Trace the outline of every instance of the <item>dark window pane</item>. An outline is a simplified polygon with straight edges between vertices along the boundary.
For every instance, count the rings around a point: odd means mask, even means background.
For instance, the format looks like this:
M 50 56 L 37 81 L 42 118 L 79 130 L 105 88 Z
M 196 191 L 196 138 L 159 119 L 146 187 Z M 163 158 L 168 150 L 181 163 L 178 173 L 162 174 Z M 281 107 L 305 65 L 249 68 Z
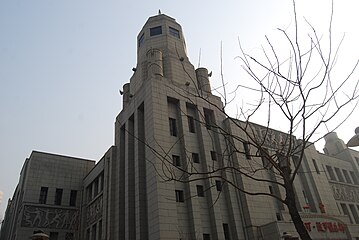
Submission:
M 315 159 L 312 159 L 313 163 L 314 166 L 317 174 L 320 174 L 320 172 L 317 164 Z
M 48 191 L 48 187 L 41 187 L 39 199 L 39 203 L 42 204 L 46 204 L 47 197 Z
M 216 187 L 217 191 L 222 191 L 222 181 L 216 180 L 215 183 L 216 183 Z
M 230 240 L 231 238 L 230 237 L 230 233 L 228 224 L 225 224 L 224 222 L 223 226 L 224 236 L 225 240 Z
M 195 127 L 194 118 L 191 116 L 186 117 L 188 118 L 188 122 L 189 132 L 194 133 L 195 133 Z
M 67 232 L 65 236 L 65 240 L 74 240 L 74 233 L 71 233 Z
M 211 159 L 215 161 L 217 160 L 217 155 L 215 151 L 211 151 Z
M 249 144 L 248 142 L 243 142 L 244 151 L 247 159 L 251 159 L 250 151 Z
M 210 234 L 203 234 L 203 240 L 210 240 Z
M 170 27 L 169 26 L 169 31 L 170 35 L 174 36 L 175 37 L 180 38 L 180 35 L 178 30 L 174 28 Z
M 70 197 L 70 201 L 69 205 L 72 206 L 76 206 L 77 191 L 75 190 L 71 190 Z
M 150 36 L 153 36 L 162 34 L 162 28 L 161 26 L 157 26 L 159 27 L 150 28 Z
M 178 167 L 182 166 L 181 165 L 180 157 L 176 155 L 172 155 L 173 165 Z
M 176 200 L 176 202 L 184 202 L 184 194 L 182 190 L 175 190 Z
M 192 153 L 192 161 L 195 163 L 199 163 L 199 154 L 197 153 Z
M 196 186 L 197 190 L 197 196 L 200 197 L 204 197 L 204 189 L 202 185 L 198 185 Z
M 144 33 L 143 33 L 138 40 L 138 47 L 139 47 L 143 44 L 144 40 Z
M 62 197 L 63 189 L 56 189 L 55 197 L 55 201 L 54 204 L 57 205 L 61 205 Z
M 177 136 L 177 132 L 176 119 L 172 118 L 169 118 L 169 122 L 170 134 L 172 136 Z

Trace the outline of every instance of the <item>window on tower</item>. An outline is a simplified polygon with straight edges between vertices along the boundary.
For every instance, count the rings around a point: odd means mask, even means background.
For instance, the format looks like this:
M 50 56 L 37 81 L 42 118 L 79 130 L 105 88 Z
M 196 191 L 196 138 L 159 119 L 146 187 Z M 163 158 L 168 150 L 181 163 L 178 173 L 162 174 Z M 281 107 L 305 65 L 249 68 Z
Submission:
M 169 28 L 169 34 L 179 39 L 180 38 L 180 34 L 178 30 L 174 28 L 170 27 Z
M 139 37 L 138 42 L 138 47 L 139 47 L 143 44 L 144 40 L 144 33 L 141 33 L 143 34 Z
M 157 26 L 159 27 L 150 28 L 150 36 L 154 36 L 162 34 L 162 28 L 161 26 Z

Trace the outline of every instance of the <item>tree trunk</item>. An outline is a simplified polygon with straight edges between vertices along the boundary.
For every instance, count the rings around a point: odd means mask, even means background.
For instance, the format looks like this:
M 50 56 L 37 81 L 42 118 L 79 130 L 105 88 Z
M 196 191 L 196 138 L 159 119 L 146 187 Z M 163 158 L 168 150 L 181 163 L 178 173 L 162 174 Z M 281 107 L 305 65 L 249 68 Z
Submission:
M 309 234 L 303 222 L 299 213 L 296 205 L 295 194 L 294 189 L 292 183 L 286 181 L 285 185 L 286 189 L 286 204 L 288 208 L 289 212 L 296 229 L 302 240 L 310 240 L 312 239 Z

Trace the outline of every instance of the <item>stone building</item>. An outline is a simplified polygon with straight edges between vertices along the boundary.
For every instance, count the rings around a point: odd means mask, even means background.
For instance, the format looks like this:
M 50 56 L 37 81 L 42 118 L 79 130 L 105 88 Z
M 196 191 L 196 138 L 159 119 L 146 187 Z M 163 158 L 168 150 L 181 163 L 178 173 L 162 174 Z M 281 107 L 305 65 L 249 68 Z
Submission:
M 220 110 L 223 106 L 221 98 L 212 94 L 207 68 L 195 69 L 188 59 L 185 41 L 181 26 L 172 18 L 163 14 L 149 18 L 137 37 L 137 63 L 130 81 L 122 86 L 123 108 L 115 120 L 115 142 L 96 164 L 92 161 L 44 153 L 33 152 L 24 165 L 18 186 L 8 206 L 1 232 L 1 240 L 23 239 L 31 235 L 36 228 L 40 228 L 50 235 L 50 239 L 110 240 L 117 239 L 174 239 L 226 239 L 280 239 L 284 236 L 298 237 L 285 205 L 272 197 L 247 195 L 238 190 L 258 191 L 283 197 L 284 192 L 274 182 L 278 180 L 272 171 L 258 171 L 254 175 L 270 181 L 259 182 L 245 176 L 245 171 L 235 172 L 233 166 L 248 170 L 255 165 L 265 169 L 266 161 L 252 146 L 238 126 L 244 122 L 229 118 Z M 309 232 L 314 239 L 359 239 L 359 171 L 359 153 L 346 147 L 334 132 L 326 136 L 325 154 L 319 153 L 313 145 L 306 149 L 300 170 L 294 182 L 298 208 Z M 267 152 L 275 152 L 276 146 L 287 134 L 252 123 L 253 128 L 265 140 Z M 261 134 L 262 130 L 271 132 L 269 141 Z
M 33 151 L 28 159 L 26 159 L 20 174 L 19 182 L 12 198 L 8 205 L 5 215 L 5 219 L 1 231 L 1 239 L 29 239 L 37 229 L 41 229 L 47 233 L 51 239 L 79 239 L 79 230 L 80 226 L 79 222 L 80 208 L 82 201 L 83 179 L 95 165 L 94 161 L 83 159 Z

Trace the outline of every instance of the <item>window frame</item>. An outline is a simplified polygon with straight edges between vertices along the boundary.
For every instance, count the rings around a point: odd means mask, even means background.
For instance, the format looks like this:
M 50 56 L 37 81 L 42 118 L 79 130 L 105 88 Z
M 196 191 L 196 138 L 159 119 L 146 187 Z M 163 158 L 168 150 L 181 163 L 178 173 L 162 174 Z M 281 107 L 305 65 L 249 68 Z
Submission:
M 176 202 L 184 202 L 184 191 L 182 190 L 175 190 L 175 194 Z
M 182 166 L 181 161 L 181 159 L 179 155 L 172 155 L 172 164 L 177 167 L 181 167 Z
M 203 185 L 196 185 L 197 195 L 199 197 L 204 197 L 204 189 Z
M 170 26 L 169 27 L 169 35 L 173 36 L 179 39 L 180 39 L 180 31 L 175 28 L 174 28 Z
M 173 118 L 169 117 L 169 125 L 170 135 L 176 137 L 177 137 L 177 122 L 175 118 Z
M 72 190 L 71 189 L 70 194 L 69 206 L 76 206 L 77 196 L 77 190 Z
M 188 124 L 188 128 L 190 133 L 196 133 L 195 123 L 194 118 L 193 116 L 187 116 Z
M 162 30 L 162 26 L 158 26 L 150 28 L 150 34 L 151 38 L 153 36 L 162 35 L 163 31 Z
M 199 154 L 197 153 L 192 153 L 192 162 L 195 163 L 200 163 Z
M 58 205 L 60 206 L 62 202 L 63 191 L 64 190 L 60 188 L 56 188 L 55 194 L 54 205 Z
M 40 190 L 39 199 L 39 203 L 42 204 L 46 204 L 47 200 L 48 191 L 48 187 L 41 187 Z

